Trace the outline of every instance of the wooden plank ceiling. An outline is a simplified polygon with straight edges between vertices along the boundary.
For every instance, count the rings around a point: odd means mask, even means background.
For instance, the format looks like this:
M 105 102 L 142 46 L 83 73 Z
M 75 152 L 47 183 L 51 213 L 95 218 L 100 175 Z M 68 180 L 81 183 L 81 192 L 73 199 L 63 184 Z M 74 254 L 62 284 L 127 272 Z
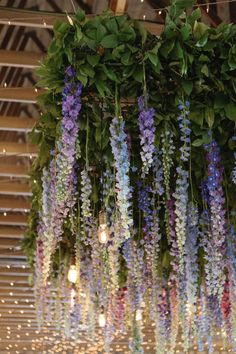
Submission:
M 29 183 L 28 173 L 33 160 L 37 154 L 37 148 L 27 142 L 27 133 L 33 128 L 40 116 L 39 108 L 36 103 L 37 96 L 42 92 L 36 87 L 37 79 L 34 70 L 39 64 L 45 53 L 52 36 L 51 29 L 55 20 L 60 19 L 67 21 L 66 12 L 70 13 L 74 11 L 73 5 L 82 7 L 88 15 L 99 13 L 107 7 L 107 0 L 87 0 L 62 1 L 50 0 L 45 1 L 35 0 L 2 0 L 0 5 L 0 353 L 30 353 L 34 352 L 47 353 L 51 345 L 46 335 L 54 329 L 47 328 L 43 346 L 38 345 L 36 350 L 32 351 L 32 341 L 37 344 L 42 336 L 37 329 L 34 305 L 33 289 L 29 284 L 28 279 L 31 274 L 25 256 L 21 250 L 20 243 L 24 235 L 27 223 L 27 215 L 30 209 L 30 202 L 29 198 L 31 194 Z M 158 36 L 162 30 L 164 15 L 159 8 L 167 5 L 167 0 L 155 1 L 144 1 L 110 0 L 109 7 L 117 14 L 128 13 L 131 17 L 143 20 L 149 20 L 153 22 L 144 21 L 145 27 Z M 211 6 L 210 10 L 206 7 L 202 7 L 203 15 L 206 20 L 215 26 L 221 21 L 217 14 L 217 6 Z M 233 20 L 232 12 L 229 7 L 225 12 L 229 19 Z

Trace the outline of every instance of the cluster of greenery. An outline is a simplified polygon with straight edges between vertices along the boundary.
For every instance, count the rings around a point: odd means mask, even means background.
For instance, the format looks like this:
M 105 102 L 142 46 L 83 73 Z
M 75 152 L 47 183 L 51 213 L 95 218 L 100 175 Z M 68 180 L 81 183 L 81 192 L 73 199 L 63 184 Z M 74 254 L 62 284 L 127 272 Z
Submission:
M 144 93 L 148 98 L 148 107 L 155 107 L 156 146 L 161 149 L 160 136 L 166 130 L 171 130 L 176 137 L 175 168 L 178 163 L 179 153 L 179 135 L 177 119 L 179 100 L 186 99 L 191 103 L 190 116 L 192 133 L 191 166 L 191 176 L 195 200 L 201 200 L 200 185 L 206 173 L 205 153 L 203 145 L 209 142 L 209 129 L 220 146 L 224 171 L 224 187 L 227 194 L 227 210 L 235 210 L 236 193 L 230 177 L 234 166 L 234 151 L 236 144 L 232 138 L 235 134 L 236 112 L 236 25 L 222 23 L 218 28 L 212 28 L 199 21 L 201 13 L 199 8 L 186 15 L 186 8 L 193 6 L 192 0 L 174 0 L 166 14 L 166 21 L 160 37 L 147 32 L 140 21 L 132 20 L 124 16 L 116 16 L 108 12 L 88 20 L 82 11 L 78 11 L 69 23 L 59 22 L 54 25 L 54 38 L 48 49 L 48 55 L 37 72 L 41 77 L 40 85 L 45 88 L 45 92 L 39 99 L 43 113 L 31 140 L 39 146 L 39 154 L 33 166 L 32 179 L 36 179 L 38 183 L 32 183 L 33 196 L 29 227 L 23 245 L 32 265 L 33 263 L 38 213 L 41 202 L 41 180 L 42 168 L 48 165 L 51 157 L 50 153 L 61 132 L 61 102 L 66 68 L 71 65 L 75 68 L 78 80 L 83 84 L 82 98 L 83 102 L 81 113 L 79 117 L 80 125 L 79 137 L 81 144 L 82 156 L 78 161 L 79 165 L 84 165 L 86 155 L 90 166 L 96 166 L 97 172 L 92 180 L 93 184 L 93 204 L 99 209 L 99 172 L 102 167 L 101 156 L 112 163 L 109 126 L 111 119 L 115 114 L 115 101 L 122 101 L 122 113 L 126 121 L 126 129 L 130 133 L 132 141 L 131 161 L 134 166 L 141 167 L 137 120 L 138 116 L 137 98 Z M 69 252 L 73 245 L 64 236 L 65 252 Z M 88 139 L 86 149 L 86 135 Z

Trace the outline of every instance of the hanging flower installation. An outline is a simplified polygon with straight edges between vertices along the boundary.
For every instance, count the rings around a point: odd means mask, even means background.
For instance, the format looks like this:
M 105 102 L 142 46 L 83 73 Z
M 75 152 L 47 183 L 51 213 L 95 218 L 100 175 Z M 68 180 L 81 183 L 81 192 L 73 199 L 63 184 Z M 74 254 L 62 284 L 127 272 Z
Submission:
M 145 353 L 147 327 L 153 337 L 153 353 L 175 353 L 182 337 L 181 352 L 186 353 L 193 346 L 213 352 L 214 335 L 220 331 L 222 338 L 227 334 L 229 347 L 235 348 L 236 319 L 235 310 L 236 285 L 235 256 L 235 158 L 233 133 L 235 122 L 235 80 L 233 76 L 236 66 L 234 54 L 236 43 L 236 27 L 225 25 L 213 29 L 198 22 L 201 13 L 198 9 L 188 16 L 184 12 L 187 2 L 175 0 L 167 12 L 166 23 L 160 38 L 145 31 L 139 22 L 108 13 L 87 21 L 80 10 L 69 23 L 57 23 L 54 29 L 55 37 L 48 51 L 48 56 L 38 71 L 45 94 L 39 99 L 44 113 L 33 135 L 39 144 L 39 155 L 31 175 L 38 182 L 33 184 L 34 196 L 29 229 L 24 241 L 24 247 L 35 270 L 35 291 L 39 321 L 42 326 L 46 322 L 56 322 L 65 336 L 74 339 L 86 332 L 88 340 L 98 338 L 105 354 L 109 352 L 114 338 L 129 334 L 129 349 L 132 354 Z M 53 301 L 51 287 L 56 290 Z

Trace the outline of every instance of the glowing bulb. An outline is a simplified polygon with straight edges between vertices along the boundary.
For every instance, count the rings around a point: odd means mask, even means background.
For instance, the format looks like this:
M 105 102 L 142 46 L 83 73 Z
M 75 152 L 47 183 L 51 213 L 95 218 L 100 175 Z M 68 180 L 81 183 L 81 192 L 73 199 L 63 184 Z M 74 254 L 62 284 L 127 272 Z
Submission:
M 6 216 L 7 216 L 7 213 L 5 211 L 3 215 Z
M 104 243 L 103 244 L 107 243 L 108 239 L 108 233 L 107 226 L 106 224 L 102 224 L 99 226 L 98 235 L 100 243 Z
M 135 317 L 136 321 L 141 321 L 142 319 L 142 312 L 139 308 L 136 312 Z
M 161 15 L 162 13 L 161 9 L 160 11 L 159 9 L 158 14 Z
M 78 277 L 78 273 L 76 269 L 76 266 L 75 265 L 71 265 L 69 270 L 68 273 L 68 280 L 72 283 L 76 283 Z
M 108 242 L 109 238 L 109 231 L 107 225 L 106 219 L 106 215 L 102 210 L 99 215 L 99 223 L 98 234 L 99 242 L 104 244 Z
M 98 320 L 99 326 L 99 327 L 103 328 L 104 326 L 105 328 L 106 322 L 105 314 L 104 313 L 100 313 L 99 316 Z

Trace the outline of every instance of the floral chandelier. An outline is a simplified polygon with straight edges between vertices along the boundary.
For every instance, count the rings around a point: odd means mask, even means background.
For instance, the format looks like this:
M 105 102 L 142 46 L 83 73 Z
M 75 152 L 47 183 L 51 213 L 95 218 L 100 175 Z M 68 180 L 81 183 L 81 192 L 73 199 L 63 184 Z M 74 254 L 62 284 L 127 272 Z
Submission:
M 47 323 L 56 323 L 63 335 L 76 341 L 82 333 L 90 339 L 95 339 L 100 332 L 103 353 L 109 353 L 113 339 L 129 332 L 129 353 L 145 353 L 145 331 L 151 327 L 155 353 L 176 353 L 180 340 L 184 354 L 192 347 L 213 353 L 215 336 L 221 337 L 223 347 L 231 351 L 236 349 L 236 283 L 235 194 L 236 172 L 235 145 L 236 59 L 236 26 L 226 24 L 213 29 L 198 21 L 200 13 L 199 8 L 186 17 L 185 8 L 194 4 L 181 0 L 176 0 L 166 12 L 166 21 L 162 35 L 157 37 L 145 31 L 139 22 L 109 13 L 87 20 L 80 10 L 68 23 L 55 24 L 55 36 L 48 50 L 48 55 L 38 72 L 42 79 L 40 83 L 45 89 L 45 94 L 39 98 L 43 113 L 32 138 L 39 146 L 39 154 L 32 173 L 34 191 L 29 229 L 24 241 L 24 247 L 35 270 L 35 290 L 38 319 L 42 327 Z

